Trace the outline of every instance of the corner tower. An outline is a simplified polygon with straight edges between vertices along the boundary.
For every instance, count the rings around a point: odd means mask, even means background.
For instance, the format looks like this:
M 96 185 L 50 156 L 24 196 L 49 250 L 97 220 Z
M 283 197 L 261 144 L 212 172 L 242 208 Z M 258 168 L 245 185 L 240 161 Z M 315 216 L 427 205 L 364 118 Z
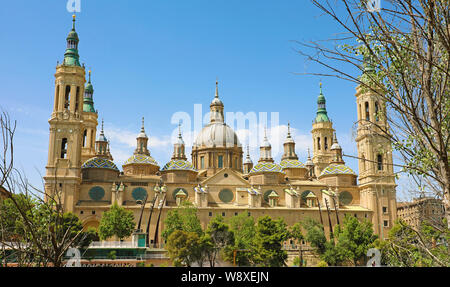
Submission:
M 323 94 L 322 89 L 322 83 L 320 83 L 320 93 L 317 101 L 318 107 L 316 117 L 313 122 L 312 128 L 313 146 L 313 156 L 312 160 L 314 164 L 315 172 L 316 175 L 320 175 L 323 170 L 329 165 L 333 158 L 333 153 L 330 149 L 333 143 L 332 141 L 334 130 L 332 125 L 332 121 L 329 119 L 326 108 L 326 100 Z
M 83 163 L 87 160 L 95 156 L 96 153 L 95 148 L 95 141 L 96 131 L 98 123 L 98 115 L 94 107 L 94 103 L 93 98 L 94 90 L 93 86 L 91 82 L 91 71 L 89 71 L 89 79 L 85 89 L 83 103 L 83 111 L 82 116 L 84 128 L 83 128 L 82 151 L 81 159 Z
M 375 231 L 381 238 L 385 238 L 397 217 L 396 214 L 396 203 L 395 178 L 393 169 L 392 148 L 390 141 L 385 136 L 389 131 L 389 127 L 385 116 L 386 114 L 385 104 L 381 96 L 368 88 L 359 86 L 356 89 L 357 115 L 357 138 L 356 138 L 359 162 L 359 184 L 361 205 L 374 211 L 373 222 Z M 368 73 L 373 73 L 372 69 L 366 69 L 362 77 L 366 77 Z
M 75 28 L 75 16 L 74 14 L 72 30 L 69 33 L 67 39 L 67 46 L 63 63 L 56 66 L 55 81 L 55 88 L 53 112 L 49 121 L 50 129 L 48 161 L 46 168 L 45 184 L 46 198 L 57 193 L 61 194 L 62 202 L 65 211 L 73 211 L 74 204 L 77 200 L 79 187 L 81 180 L 81 157 L 83 133 L 83 121 L 82 117 L 83 105 L 83 98 L 85 79 L 85 68 L 80 66 L 78 51 L 79 38 Z

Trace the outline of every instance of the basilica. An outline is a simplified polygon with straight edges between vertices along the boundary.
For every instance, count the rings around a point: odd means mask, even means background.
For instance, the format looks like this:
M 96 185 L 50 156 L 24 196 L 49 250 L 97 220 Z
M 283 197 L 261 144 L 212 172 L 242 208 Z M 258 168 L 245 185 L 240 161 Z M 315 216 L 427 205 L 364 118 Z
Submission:
M 372 222 L 376 234 L 384 238 L 396 219 L 396 196 L 391 144 L 385 139 L 377 134 L 377 126 L 388 126 L 383 114 L 384 104 L 378 96 L 357 87 L 355 96 L 357 119 L 358 174 L 346 165 L 336 132 L 326 110 L 326 100 L 321 88 L 317 101 L 317 111 L 312 126 L 313 149 L 306 162 L 302 163 L 296 153 L 295 143 L 288 128 L 283 144 L 284 152 L 280 162 L 275 162 L 271 153 L 271 145 L 266 136 L 260 144 L 259 159 L 252 160 L 232 128 L 224 122 L 224 104 L 220 98 L 217 82 L 215 93 L 210 103 L 210 121 L 203 128 L 194 141 L 190 158 L 185 154 L 185 145 L 181 132 L 173 145 L 173 154 L 168 162 L 159 163 L 152 157 L 143 119 L 141 130 L 136 132 L 136 149 L 124 163 L 115 163 L 109 148 L 108 135 L 102 124 L 99 128 L 98 114 L 94 106 L 94 89 L 90 75 L 80 63 L 78 51 L 79 38 L 75 28 L 75 15 L 72 28 L 67 37 L 67 48 L 62 62 L 56 66 L 53 111 L 49 120 L 50 129 L 48 157 L 45 179 L 45 188 L 48 195 L 60 194 L 64 209 L 75 214 L 82 220 L 85 227 L 98 227 L 102 214 L 115 204 L 132 211 L 136 222 L 136 230 L 145 235 L 149 244 L 161 244 L 161 232 L 167 212 L 188 201 L 196 206 L 201 224 L 205 227 L 214 216 L 232 217 L 244 212 L 255 218 L 268 215 L 274 218 L 283 218 L 288 225 L 293 225 L 308 216 L 322 222 L 327 232 L 347 215 Z

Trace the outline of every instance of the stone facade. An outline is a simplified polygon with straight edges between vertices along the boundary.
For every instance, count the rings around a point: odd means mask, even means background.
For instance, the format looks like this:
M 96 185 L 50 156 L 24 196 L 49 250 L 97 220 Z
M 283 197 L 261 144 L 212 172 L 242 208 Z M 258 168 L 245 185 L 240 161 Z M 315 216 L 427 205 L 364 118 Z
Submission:
M 244 212 L 255 218 L 266 215 L 276 218 L 282 217 L 290 226 L 308 216 L 323 222 L 327 233 L 329 229 L 328 216 L 333 225 L 348 215 L 372 221 L 375 225 L 375 233 L 385 235 L 396 217 L 395 184 L 392 168 L 392 157 L 389 144 L 377 136 L 373 130 L 359 127 L 357 141 L 359 157 L 373 160 L 379 152 L 383 154 L 383 170 L 379 171 L 373 162 L 365 163 L 358 183 L 358 175 L 345 164 L 333 125 L 326 114 L 325 99 L 321 90 L 319 97 L 317 116 L 313 125 L 312 136 L 314 141 L 313 156 L 304 164 L 299 161 L 295 149 L 295 143 L 288 132 L 284 145 L 284 154 L 281 162 L 276 164 L 271 155 L 271 146 L 266 137 L 260 148 L 260 158 L 254 166 L 248 154 L 244 162 L 242 147 L 235 132 L 223 122 L 224 103 L 219 99 L 217 82 L 215 96 L 210 104 L 211 112 L 210 122 L 198 136 L 192 149 L 191 162 L 186 158 L 184 142 L 180 132 L 171 160 L 165 165 L 158 164 L 151 156 L 143 120 L 141 130 L 137 137 L 136 151 L 122 166 L 122 172 L 114 163 L 103 127 L 94 144 L 94 139 L 97 129 L 97 113 L 93 108 L 93 89 L 90 77 L 86 86 L 84 67 L 79 66 L 77 45 L 78 39 L 74 26 L 68 38 L 68 49 L 63 63 L 57 66 L 55 95 L 53 112 L 49 121 L 50 127 L 49 152 L 45 180 L 48 194 L 61 193 L 65 210 L 73 212 L 81 218 L 86 227 L 98 227 L 102 214 L 114 203 L 133 211 L 137 222 L 141 214 L 141 204 L 147 199 L 143 213 L 140 229 L 144 230 L 149 226 L 150 242 L 161 242 L 160 234 L 168 211 L 175 208 L 185 199 L 198 207 L 198 216 L 204 228 L 218 214 L 228 218 Z M 357 93 L 358 113 L 358 122 L 361 123 L 361 104 L 367 101 L 373 111 L 373 96 L 364 94 L 359 89 Z M 152 214 L 153 198 L 156 202 Z M 382 211 L 385 206 L 389 208 L 386 213 Z M 158 236 L 154 236 L 158 225 Z M 387 220 L 386 226 L 379 225 Z M 148 225 L 151 212 L 151 221 Z
M 427 221 L 433 224 L 442 224 L 445 215 L 444 210 L 444 206 L 442 200 L 431 198 L 426 197 L 424 198 L 417 198 L 410 202 L 399 202 L 397 208 L 398 219 L 403 219 L 407 224 L 414 228 L 419 229 L 423 221 Z

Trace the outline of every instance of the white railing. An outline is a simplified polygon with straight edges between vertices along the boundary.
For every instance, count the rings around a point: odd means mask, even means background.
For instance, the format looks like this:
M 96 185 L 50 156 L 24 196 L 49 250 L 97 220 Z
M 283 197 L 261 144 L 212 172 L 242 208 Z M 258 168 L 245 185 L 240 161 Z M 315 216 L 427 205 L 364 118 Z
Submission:
M 117 241 L 93 241 L 89 246 L 89 248 L 137 248 L 138 246 L 137 242 L 123 241 L 125 242 Z

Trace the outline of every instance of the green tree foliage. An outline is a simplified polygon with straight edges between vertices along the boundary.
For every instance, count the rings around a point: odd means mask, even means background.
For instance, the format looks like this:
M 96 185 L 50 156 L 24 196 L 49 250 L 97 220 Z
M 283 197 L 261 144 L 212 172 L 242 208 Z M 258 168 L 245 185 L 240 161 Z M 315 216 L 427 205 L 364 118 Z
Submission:
M 242 212 L 236 216 L 229 218 L 228 222 L 230 229 L 234 234 L 235 241 L 234 242 L 234 246 L 225 250 L 224 259 L 230 262 L 234 262 L 235 260 L 237 266 L 249 266 L 253 265 L 254 261 L 254 252 L 252 252 L 254 245 L 254 241 L 256 232 L 256 228 L 255 221 L 253 217 L 249 216 L 247 212 Z M 236 255 L 236 258 L 233 257 Z
M 172 261 L 175 266 L 185 266 L 190 267 L 194 263 L 199 261 L 203 261 L 202 250 L 204 246 L 202 240 L 197 233 L 193 232 L 188 232 L 181 230 L 176 230 L 169 235 L 166 247 L 168 251 L 170 257 Z
M 123 207 L 119 207 L 116 203 L 111 206 L 110 210 L 103 213 L 99 226 L 99 235 L 101 240 L 105 240 L 114 236 L 117 236 L 121 240 L 131 235 L 135 227 L 134 217 L 132 211 L 125 210 Z
M 41 247 L 48 254 L 53 254 L 53 264 L 57 266 L 62 264 L 64 250 L 58 250 L 62 248 L 66 249 L 70 247 L 83 248 L 87 247 L 92 241 L 96 239 L 96 231 L 91 229 L 85 232 L 81 221 L 74 213 L 58 213 L 53 207 L 32 199 L 24 194 L 13 195 L 18 205 L 14 204 L 10 197 L 0 202 L 0 241 L 5 243 L 10 242 L 16 246 L 14 255 L 19 264 L 32 261 L 36 264 L 46 264 L 47 259 L 42 256 L 36 246 L 32 243 L 37 239 L 41 245 Z M 19 211 L 19 207 L 24 212 L 33 231 L 34 232 L 30 232 L 30 227 L 24 222 L 23 217 Z M 57 242 L 66 242 L 66 244 L 57 247 Z
M 209 258 L 210 266 L 214 268 L 216 260 L 220 252 L 225 252 L 226 249 L 229 250 L 235 245 L 235 239 L 233 231 L 231 231 L 229 226 L 224 220 L 222 216 L 218 215 L 210 221 L 206 230 L 206 234 L 208 241 L 212 243 L 213 247 L 211 250 L 212 252 L 209 253 Z
M 286 265 L 287 254 L 285 250 L 282 250 L 282 244 L 289 236 L 289 232 L 283 219 L 282 218 L 275 220 L 267 216 L 265 216 L 258 219 L 258 222 L 256 227 L 255 246 L 253 250 L 256 264 L 260 266 L 271 267 L 280 267 Z
M 318 254 L 322 254 L 325 252 L 327 239 L 324 230 L 323 225 L 311 218 L 307 218 L 302 221 L 302 225 L 306 231 L 305 240 L 310 243 L 312 247 L 316 248 Z
M 369 221 L 360 222 L 357 218 L 350 216 L 346 216 L 341 226 L 337 225 L 334 228 L 334 237 L 337 241 L 327 239 L 322 225 L 313 219 L 308 218 L 303 221 L 302 224 L 306 231 L 305 239 L 314 247 L 321 260 L 325 262 L 330 266 L 346 265 L 350 263 L 355 266 L 359 264 L 363 264 L 367 250 L 373 246 L 373 244 L 377 237 L 373 233 L 372 225 Z
M 435 226 L 425 221 L 421 225 L 420 230 L 416 230 L 412 227 L 402 220 L 398 220 L 391 229 L 387 240 L 383 241 L 376 240 L 375 245 L 381 252 L 382 256 L 381 265 L 404 267 L 417 267 L 422 266 L 426 267 L 439 266 L 450 266 L 450 250 L 448 244 L 450 241 L 450 233 L 446 227 L 447 223 L 444 221 L 441 226 Z
M 166 218 L 164 222 L 165 227 L 162 233 L 162 236 L 166 242 L 169 237 L 174 231 L 178 230 L 182 230 L 188 232 L 194 232 L 199 236 L 203 236 L 203 232 L 200 221 L 197 216 L 197 209 L 191 202 L 184 201 L 181 206 L 176 209 L 173 209 L 169 211 Z
M 368 249 L 372 247 L 373 243 L 377 238 L 373 231 L 372 223 L 366 220 L 361 222 L 355 217 L 346 215 L 342 227 L 338 225 L 335 228 L 335 237 L 337 240 L 335 255 L 338 258 L 352 262 L 356 267 L 359 263 L 364 264 L 367 252 Z

